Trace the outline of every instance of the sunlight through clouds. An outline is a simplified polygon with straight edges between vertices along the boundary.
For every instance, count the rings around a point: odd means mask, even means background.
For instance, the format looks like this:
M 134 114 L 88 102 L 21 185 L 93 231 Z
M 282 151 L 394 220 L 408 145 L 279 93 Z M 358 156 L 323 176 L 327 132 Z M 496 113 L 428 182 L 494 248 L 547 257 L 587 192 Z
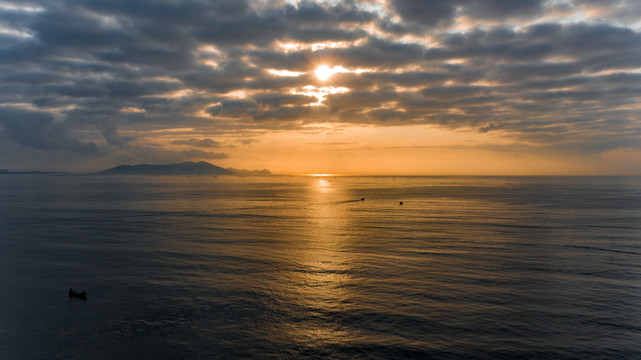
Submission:
M 290 94 L 300 95 L 304 95 L 316 97 L 319 100 L 315 103 L 308 104 L 311 106 L 322 106 L 324 101 L 326 96 L 332 94 L 341 94 L 349 92 L 350 90 L 346 88 L 342 87 L 318 87 L 311 85 L 307 85 L 300 89 L 292 89 Z
M 265 153 L 281 154 L 278 142 L 265 142 L 270 135 L 311 130 L 317 123 L 329 131 L 318 134 L 331 144 L 345 127 L 385 130 L 396 126 L 412 138 L 419 126 L 432 126 L 453 134 L 467 130 L 484 139 L 493 138 L 492 157 L 506 159 L 516 146 L 523 159 L 581 158 L 585 173 L 613 171 L 602 155 L 615 149 L 641 149 L 641 115 L 639 110 L 641 47 L 641 2 L 621 0 L 609 4 L 580 0 L 535 0 L 526 2 L 385 0 L 264 2 L 250 0 L 214 2 L 195 1 L 80 2 L 62 1 L 0 1 L 0 37 L 3 41 L 0 68 L 0 146 L 19 156 L 0 158 L 0 167 L 41 162 L 20 149 L 45 153 L 66 167 L 63 155 L 91 148 L 90 156 L 101 157 L 101 163 L 117 163 L 119 158 L 158 159 L 160 155 L 187 160 L 196 152 L 179 152 L 167 141 L 154 141 L 155 130 L 194 129 L 186 138 L 224 138 L 227 165 L 250 163 L 252 147 L 232 146 L 248 138 L 256 139 Z M 436 146 L 429 151 L 453 153 L 470 144 L 463 142 Z M 44 136 L 36 141 L 26 141 L 15 125 Z M 369 145 L 389 161 L 380 136 Z M 336 145 L 332 149 L 352 159 L 356 150 Z M 64 138 L 47 140 L 52 126 L 65 134 Z M 264 160 L 266 167 L 278 167 L 284 156 Z M 73 166 L 82 169 L 96 163 L 89 157 Z M 302 163 L 288 162 L 292 172 L 302 171 Z
M 270 70 L 266 70 L 271 74 L 277 76 L 292 77 L 296 77 L 301 75 L 305 73 L 301 72 L 299 72 L 284 70 L 268 69 Z

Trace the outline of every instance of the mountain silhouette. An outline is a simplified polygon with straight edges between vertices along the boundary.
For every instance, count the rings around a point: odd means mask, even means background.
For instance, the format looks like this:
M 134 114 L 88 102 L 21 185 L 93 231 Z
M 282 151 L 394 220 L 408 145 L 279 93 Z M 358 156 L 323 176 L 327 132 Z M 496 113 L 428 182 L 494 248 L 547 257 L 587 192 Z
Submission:
M 225 175 L 236 174 L 233 170 L 224 168 L 202 161 L 198 162 L 185 162 L 176 164 L 154 165 L 145 164 L 135 165 L 122 165 L 99 172 L 98 174 L 109 175 Z

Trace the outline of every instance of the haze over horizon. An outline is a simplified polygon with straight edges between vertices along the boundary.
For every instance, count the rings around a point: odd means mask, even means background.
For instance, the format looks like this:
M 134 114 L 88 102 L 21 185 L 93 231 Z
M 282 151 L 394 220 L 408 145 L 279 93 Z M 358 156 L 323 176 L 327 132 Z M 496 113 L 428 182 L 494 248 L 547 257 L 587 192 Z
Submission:
M 303 174 L 316 173 L 397 175 L 641 175 L 641 2 L 632 0 L 601 1 L 589 0 L 362 0 L 274 1 L 232 0 L 136 1 L 76 0 L 0 1 L 0 170 L 100 171 L 121 164 L 163 164 L 202 160 L 225 168 L 268 169 L 276 174 Z

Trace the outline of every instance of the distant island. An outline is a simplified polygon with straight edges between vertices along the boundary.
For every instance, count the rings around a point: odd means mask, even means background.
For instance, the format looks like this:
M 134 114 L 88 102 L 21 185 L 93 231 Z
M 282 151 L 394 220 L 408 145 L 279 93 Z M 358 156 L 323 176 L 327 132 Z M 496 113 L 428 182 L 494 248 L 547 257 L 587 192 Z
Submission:
M 0 169 L 0 175 L 4 174 L 11 175 L 21 174 L 26 175 L 56 175 L 60 176 L 93 175 L 154 175 L 158 176 L 171 175 L 227 175 L 256 176 L 273 175 L 268 169 L 258 170 L 249 170 L 229 168 L 224 168 L 202 161 L 199 162 L 186 162 L 173 164 L 153 165 L 148 164 L 130 165 L 120 165 L 103 171 L 92 173 L 76 173 L 58 172 L 36 171 L 16 171 Z
M 23 170 L 16 171 L 4 169 L 0 169 L 0 175 L 4 174 L 11 175 L 67 175 L 68 173 L 61 172 L 45 171 L 21 171 Z
M 224 168 L 202 161 L 198 162 L 186 162 L 174 164 L 154 165 L 147 164 L 133 165 L 121 165 L 96 173 L 100 175 L 271 175 L 270 171 L 266 169 L 260 170 L 241 170 L 230 168 Z

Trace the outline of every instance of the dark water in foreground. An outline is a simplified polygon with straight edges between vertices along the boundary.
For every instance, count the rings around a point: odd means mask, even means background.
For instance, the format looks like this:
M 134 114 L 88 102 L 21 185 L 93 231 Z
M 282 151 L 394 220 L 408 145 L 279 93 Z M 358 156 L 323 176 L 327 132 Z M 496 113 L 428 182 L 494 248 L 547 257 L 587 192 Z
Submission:
M 225 177 L 131 177 L 0 175 L 0 359 L 90 358 L 95 359 L 142 358 L 165 359 L 218 358 L 451 359 L 641 359 L 641 178 L 337 177 L 287 177 L 251 178 Z M 88 301 L 67 298 L 69 288 L 88 291 Z

